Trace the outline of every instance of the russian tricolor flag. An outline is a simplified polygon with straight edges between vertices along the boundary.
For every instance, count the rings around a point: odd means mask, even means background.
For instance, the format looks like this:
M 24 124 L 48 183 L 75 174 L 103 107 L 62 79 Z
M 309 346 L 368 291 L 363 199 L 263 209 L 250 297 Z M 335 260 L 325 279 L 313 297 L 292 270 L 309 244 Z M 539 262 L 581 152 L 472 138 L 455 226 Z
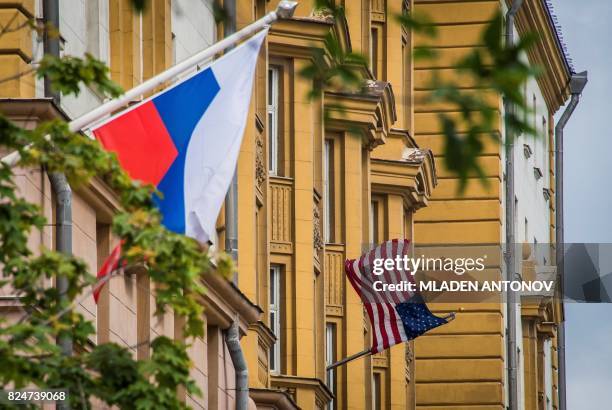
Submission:
M 156 186 L 163 196 L 154 198 L 162 215 L 162 222 L 169 230 L 192 237 L 203 243 L 214 240 L 215 224 L 234 173 L 247 119 L 257 58 L 262 43 L 267 33 L 267 28 L 241 45 L 193 75 L 169 87 L 160 93 L 124 111 L 92 129 L 95 136 L 107 150 L 115 152 L 121 165 L 133 179 Z M 121 267 L 120 244 L 113 251 L 97 275 L 99 281 Z M 94 287 L 93 294 L 97 303 L 102 286 Z
M 267 29 L 257 34 L 246 42 L 188 78 L 166 89 L 162 92 L 113 117 L 91 130 L 105 148 L 116 153 L 122 166 L 133 179 L 152 184 L 163 194 L 163 198 L 155 197 L 162 215 L 162 222 L 168 229 L 194 238 L 203 243 L 214 239 L 215 223 L 234 173 L 247 118 L 257 58 L 262 43 L 267 33 Z

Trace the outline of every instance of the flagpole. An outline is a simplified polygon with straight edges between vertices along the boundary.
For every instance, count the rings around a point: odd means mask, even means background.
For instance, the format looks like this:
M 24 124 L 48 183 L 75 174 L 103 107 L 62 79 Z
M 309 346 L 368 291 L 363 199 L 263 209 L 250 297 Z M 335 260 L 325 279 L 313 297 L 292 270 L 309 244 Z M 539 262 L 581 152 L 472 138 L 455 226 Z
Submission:
M 326 367 L 326 371 L 328 371 L 361 357 L 372 354 L 371 349 L 366 349 L 362 351 L 347 357 L 331 364 Z M 451 312 L 447 315 L 441 318 L 447 321 L 447 323 L 453 321 L 456 316 L 455 312 Z
M 333 369 L 346 363 L 361 357 L 372 354 L 371 349 L 367 349 L 360 352 L 347 357 L 331 364 L 326 367 L 326 371 L 329 371 Z
M 291 18 L 297 5 L 297 1 L 281 0 L 278 5 L 276 10 L 269 13 L 265 16 L 240 30 L 168 69 L 136 86 L 117 98 L 107 102 L 68 123 L 68 127 L 71 132 L 78 132 L 111 113 L 146 94 L 185 71 L 210 58 L 247 37 L 280 19 L 286 19 Z M 12 167 L 21 159 L 18 150 L 1 158 L 2 162 Z

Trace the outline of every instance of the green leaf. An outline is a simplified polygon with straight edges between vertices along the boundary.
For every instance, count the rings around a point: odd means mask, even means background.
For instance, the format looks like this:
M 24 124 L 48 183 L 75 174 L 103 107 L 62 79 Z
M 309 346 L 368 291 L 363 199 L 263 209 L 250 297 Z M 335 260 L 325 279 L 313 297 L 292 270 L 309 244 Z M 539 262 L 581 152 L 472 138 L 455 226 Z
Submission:
M 67 95 L 71 94 L 77 96 L 81 90 L 81 84 L 88 86 L 94 86 L 101 94 L 113 97 L 118 97 L 123 91 L 119 86 L 110 80 L 108 67 L 102 62 L 96 59 L 91 54 L 86 54 L 84 59 L 70 56 L 59 57 L 50 55 L 45 55 L 41 61 L 36 75 L 40 78 L 48 77 L 51 82 L 51 85 L 54 90 Z

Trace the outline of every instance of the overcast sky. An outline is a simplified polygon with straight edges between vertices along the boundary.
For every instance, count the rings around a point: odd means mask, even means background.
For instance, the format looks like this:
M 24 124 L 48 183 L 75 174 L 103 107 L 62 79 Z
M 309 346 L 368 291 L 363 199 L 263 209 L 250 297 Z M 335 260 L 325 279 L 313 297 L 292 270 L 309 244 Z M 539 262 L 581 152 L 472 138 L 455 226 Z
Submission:
M 612 23 L 612 0 L 553 0 L 565 40 L 577 71 L 588 70 L 589 82 L 584 91 L 582 100 L 565 130 L 565 242 L 612 243 L 612 158 L 612 132 L 610 128 L 612 117 Z M 611 409 L 612 403 L 612 304 L 573 304 L 566 304 L 566 315 L 567 341 L 566 345 L 568 409 L 590 410 Z

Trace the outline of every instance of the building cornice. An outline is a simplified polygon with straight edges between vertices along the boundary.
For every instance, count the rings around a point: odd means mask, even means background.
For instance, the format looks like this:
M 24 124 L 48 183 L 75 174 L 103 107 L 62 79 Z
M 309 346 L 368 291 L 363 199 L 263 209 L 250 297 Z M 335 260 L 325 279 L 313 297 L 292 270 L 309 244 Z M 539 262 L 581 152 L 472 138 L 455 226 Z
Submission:
M 0 113 L 6 116 L 13 121 L 18 122 L 24 128 L 31 129 L 35 127 L 40 123 L 46 121 L 58 120 L 69 121 L 69 116 L 50 98 L 8 98 L 6 99 L 0 99 Z M 96 211 L 96 217 L 100 222 L 107 223 L 111 223 L 114 214 L 120 210 L 120 205 L 118 196 L 99 178 L 93 177 L 87 185 L 84 184 L 76 188 L 76 193 L 84 198 Z
M 549 9 L 543 0 L 526 0 L 520 8 L 516 18 L 516 27 L 520 37 L 530 33 L 535 33 L 538 37 L 534 45 L 528 50 L 527 54 L 531 64 L 541 68 L 542 72 L 537 79 L 549 111 L 554 114 L 569 96 L 568 84 L 571 76 L 571 68 L 562 45 L 559 39 L 557 29 L 554 24 Z M 512 4 L 512 0 L 506 0 L 508 4 Z
M 263 312 L 259 307 L 251 302 L 236 286 L 214 270 L 200 276 L 207 290 L 202 297 L 202 304 L 204 305 L 208 323 L 216 325 L 223 329 L 227 328 L 237 319 L 241 334 L 246 335 L 248 326 L 258 322 Z
M 326 20 L 314 18 L 293 18 L 291 19 L 281 20 L 272 25 L 268 37 L 269 55 L 310 59 L 312 55 L 311 49 L 316 48 L 323 49 L 325 37 L 334 26 L 333 22 Z
M 278 410 L 298 410 L 300 409 L 291 396 L 286 391 L 271 389 L 249 388 L 249 395 L 258 407 L 260 407 Z
M 371 179 L 372 191 L 378 193 L 402 195 L 407 206 L 415 210 L 426 206 L 435 183 L 430 166 L 431 162 L 427 158 L 433 155 L 427 150 L 417 150 L 423 153 L 423 157 L 417 161 L 371 158 Z
M 394 95 L 390 83 L 382 81 L 367 80 L 359 92 L 326 91 L 324 99 L 327 116 L 326 128 L 332 130 L 359 130 L 365 137 L 368 149 L 372 150 L 379 145 L 384 144 L 397 118 Z
M 391 128 L 388 132 L 386 144 L 374 150 L 371 156 L 371 180 L 373 190 L 380 193 L 393 193 L 402 195 L 408 206 L 416 210 L 426 205 L 437 183 L 435 161 L 432 151 L 428 149 L 420 149 L 407 130 Z
M 263 342 L 264 346 L 268 349 L 276 342 L 277 338 L 269 327 L 262 321 L 258 320 L 257 322 L 249 324 L 248 329 L 254 332 L 258 335 L 260 341 Z
M 290 393 L 294 393 L 297 389 L 302 389 L 313 390 L 315 395 L 316 400 L 320 405 L 324 406 L 332 400 L 333 394 L 322 380 L 315 378 L 304 377 L 285 375 L 276 375 L 271 377 L 272 383 L 273 386 L 280 389 L 284 389 Z

